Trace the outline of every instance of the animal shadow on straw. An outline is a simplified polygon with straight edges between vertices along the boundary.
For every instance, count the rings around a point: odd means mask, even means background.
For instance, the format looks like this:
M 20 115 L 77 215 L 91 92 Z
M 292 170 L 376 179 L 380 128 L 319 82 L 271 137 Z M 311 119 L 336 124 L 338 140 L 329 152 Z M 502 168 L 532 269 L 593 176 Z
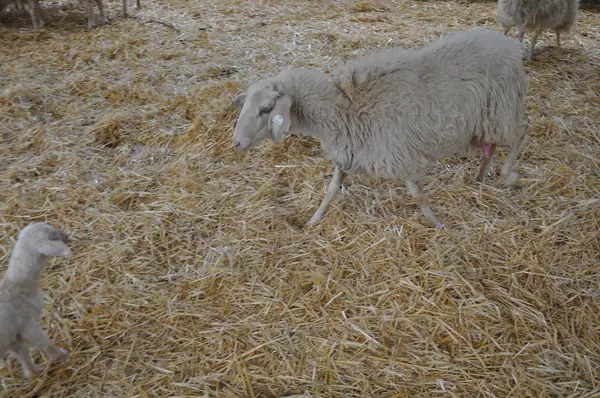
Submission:
M 538 64 L 546 64 L 551 65 L 553 69 L 557 66 L 556 64 L 562 60 L 566 61 L 570 59 L 576 59 L 584 62 L 588 62 L 587 58 L 580 47 L 575 45 L 572 43 L 562 43 L 559 48 L 556 44 L 556 37 L 553 32 L 544 32 L 546 33 L 543 37 L 543 43 L 539 40 L 534 49 L 532 61 L 527 61 L 527 58 L 532 40 L 528 36 L 523 42 L 523 59 L 526 65 L 531 65 L 538 66 Z

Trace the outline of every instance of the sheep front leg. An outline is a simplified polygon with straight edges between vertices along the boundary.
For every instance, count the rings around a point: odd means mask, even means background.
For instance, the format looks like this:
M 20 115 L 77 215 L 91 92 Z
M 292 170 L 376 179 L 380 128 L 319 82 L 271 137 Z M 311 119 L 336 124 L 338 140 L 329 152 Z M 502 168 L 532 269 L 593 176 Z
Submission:
M 334 169 L 334 174 L 330 183 L 327 189 L 326 195 L 321 204 L 310 220 L 305 223 L 305 226 L 312 226 L 320 220 L 323 216 L 325 212 L 329 202 L 333 199 L 337 192 L 345 176 L 344 172 L 340 170 L 339 166 L 336 165 Z
M 27 380 L 31 378 L 33 374 L 40 373 L 41 369 L 36 365 L 33 362 L 30 356 L 28 346 L 22 343 L 18 343 L 12 346 L 10 350 L 13 355 L 18 361 L 22 365 L 23 375 Z
M 420 180 L 408 180 L 407 185 L 410 193 L 420 207 L 426 219 L 431 223 L 438 229 L 444 228 L 444 225 L 436 218 L 431 209 L 424 193 L 422 189 L 422 184 Z
M 30 346 L 37 348 L 42 351 L 47 355 L 49 362 L 57 360 L 67 361 L 68 355 L 67 351 L 58 347 L 51 343 L 47 334 L 37 325 L 26 329 L 22 335 L 24 342 Z
M 538 37 L 541 32 L 542 31 L 538 30 L 534 32 L 531 42 L 531 45 L 530 50 L 528 56 L 528 61 L 531 61 L 533 58 L 533 54 L 535 45 L 537 41 Z

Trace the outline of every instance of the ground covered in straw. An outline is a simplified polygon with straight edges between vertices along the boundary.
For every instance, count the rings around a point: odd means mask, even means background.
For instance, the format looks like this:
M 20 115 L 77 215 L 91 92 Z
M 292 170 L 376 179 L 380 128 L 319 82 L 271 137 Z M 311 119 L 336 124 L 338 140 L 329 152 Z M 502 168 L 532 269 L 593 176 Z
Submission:
M 131 6 L 132 18 L 122 19 L 120 0 L 108 3 L 109 25 L 87 32 L 85 10 L 76 2 L 44 2 L 45 29 L 33 33 L 29 16 L 0 15 L 0 257 L 3 273 L 17 232 L 29 222 L 45 220 L 70 232 L 74 257 L 53 261 L 44 274 L 43 286 L 48 295 L 43 324 L 54 342 L 70 351 L 71 358 L 28 383 L 21 379 L 21 367 L 12 359 L 0 372 L 2 397 L 110 397 L 257 396 L 414 397 L 425 396 L 496 397 L 590 397 L 600 395 L 600 136 L 600 8 L 583 7 L 576 35 L 565 38 L 563 48 L 554 47 L 554 34 L 546 33 L 537 46 L 536 61 L 526 65 L 530 83 L 526 109 L 533 126 L 519 164 L 523 189 L 510 191 L 496 178 L 484 184 L 471 183 L 478 159 L 449 159 L 432 168 L 425 186 L 445 230 L 433 230 L 417 212 L 402 182 L 350 176 L 322 223 L 312 229 L 301 227 L 320 203 L 333 169 L 315 140 L 295 137 L 277 145 L 269 141 L 249 153 L 237 154 L 230 147 L 237 112 L 230 100 L 250 82 L 287 66 L 332 69 L 341 61 L 378 46 L 420 46 L 447 32 L 483 25 L 496 29 L 495 2 L 238 0 L 210 1 L 142 0 L 143 10 Z

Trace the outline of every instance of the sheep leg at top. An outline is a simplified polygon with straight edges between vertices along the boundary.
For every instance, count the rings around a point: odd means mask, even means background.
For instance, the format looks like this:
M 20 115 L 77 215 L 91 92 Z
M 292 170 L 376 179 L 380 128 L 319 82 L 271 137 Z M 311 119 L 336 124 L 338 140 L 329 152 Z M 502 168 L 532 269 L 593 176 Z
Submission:
M 438 229 L 442 229 L 444 226 L 435 216 L 432 211 L 425 195 L 422 188 L 422 183 L 420 179 L 416 179 L 414 180 L 407 180 L 406 182 L 410 193 L 423 212 L 424 217 Z
M 136 0 L 136 5 L 137 9 L 141 9 L 141 4 L 140 0 Z
M 524 38 L 524 34 L 525 32 L 523 27 L 520 27 L 519 30 L 518 35 L 518 39 L 520 43 L 522 43 Z
M 129 0 L 123 0 L 123 15 L 126 19 L 128 12 L 128 6 L 127 1 Z
M 88 17 L 88 30 L 90 30 L 94 27 L 95 23 L 94 18 L 94 13 L 92 3 L 93 0 L 85 0 L 85 4 L 87 9 Z
M 23 369 L 23 374 L 26 379 L 30 379 L 33 374 L 40 373 L 41 369 L 36 365 L 33 362 L 30 356 L 28 347 L 24 343 L 19 343 L 12 346 L 10 350 L 13 355 L 18 361 L 21 365 Z
M 100 19 L 100 23 L 101 25 L 105 25 L 107 21 L 104 11 L 103 6 L 102 0 L 96 0 L 96 3 L 99 10 Z
M 320 220 L 323 216 L 327 208 L 329 202 L 333 199 L 337 192 L 346 174 L 341 170 L 340 170 L 339 166 L 335 166 L 334 170 L 334 174 L 330 183 L 327 189 L 326 195 L 321 204 L 310 220 L 305 223 L 305 226 L 312 226 Z
M 41 10 L 39 2 L 39 0 L 28 0 L 29 10 L 29 12 L 31 16 L 33 28 L 34 30 L 38 30 L 42 28 L 44 26 L 44 22 L 41 16 Z
M 531 61 L 533 57 L 534 46 L 535 46 L 538 37 L 541 32 L 539 29 L 534 32 L 531 42 L 531 45 L 530 50 L 528 56 L 528 61 Z

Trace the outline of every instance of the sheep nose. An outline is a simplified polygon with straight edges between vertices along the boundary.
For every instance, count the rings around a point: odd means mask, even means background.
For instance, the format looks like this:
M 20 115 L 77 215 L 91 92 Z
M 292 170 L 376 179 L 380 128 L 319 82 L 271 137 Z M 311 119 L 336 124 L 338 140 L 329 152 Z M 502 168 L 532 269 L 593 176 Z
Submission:
M 234 148 L 237 150 L 241 149 L 240 148 L 241 143 L 238 141 L 234 141 Z

